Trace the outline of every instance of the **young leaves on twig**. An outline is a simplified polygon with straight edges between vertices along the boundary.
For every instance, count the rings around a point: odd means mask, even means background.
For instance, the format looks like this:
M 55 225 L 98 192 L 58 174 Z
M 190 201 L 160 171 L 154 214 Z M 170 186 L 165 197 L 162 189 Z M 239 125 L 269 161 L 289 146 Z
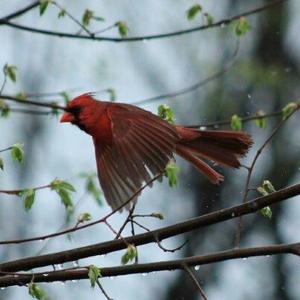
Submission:
M 283 120 L 286 120 L 289 116 L 291 114 L 298 108 L 298 104 L 294 102 L 291 102 L 287 104 L 282 110 L 282 116 Z
M 23 144 L 17 143 L 11 146 L 11 155 L 12 159 L 19 162 L 19 163 L 23 163 L 24 161 L 24 155 Z
M 202 10 L 202 6 L 199 4 L 195 4 L 186 11 L 186 15 L 188 20 L 193 20 Z
M 40 1 L 39 8 L 40 16 L 42 16 L 45 12 L 50 2 L 51 4 L 52 0 L 40 0 L 39 3 Z
M 42 300 L 50 300 L 50 298 L 45 291 L 36 284 L 37 283 L 31 282 L 28 286 L 28 292 L 31 297 L 35 299 Z
M 0 100 L 0 111 L 1 117 L 5 117 L 4 118 L 8 117 L 10 112 L 10 108 L 9 105 L 2 100 Z
M 177 175 L 179 171 L 179 168 L 174 161 L 169 161 L 169 162 L 166 167 L 165 171 L 165 175 L 168 179 L 169 186 L 172 187 L 176 187 L 177 185 L 178 180 L 177 179 Z
M 264 196 L 268 195 L 276 191 L 274 187 L 270 181 L 268 180 L 264 180 L 262 186 L 259 186 L 257 189 L 258 192 Z M 270 218 L 272 217 L 272 211 L 270 207 L 268 206 L 266 207 L 265 207 L 260 210 L 261 214 L 265 217 Z
M 118 28 L 118 30 L 119 34 L 122 38 L 127 36 L 129 31 L 129 28 L 126 22 L 124 21 L 118 21 L 116 24 L 116 25 Z
M 14 84 L 16 81 L 16 75 L 17 67 L 13 65 L 9 65 L 7 63 L 4 67 L 4 72 L 5 76 L 7 76 Z
M 102 206 L 103 204 L 102 197 L 102 193 L 100 189 L 99 190 L 98 185 L 95 181 L 96 177 L 97 179 L 97 174 L 95 173 L 81 173 L 80 176 L 81 177 L 85 179 L 86 179 L 85 187 L 86 191 L 90 194 L 99 206 Z
M 91 214 L 89 213 L 82 213 L 78 216 L 77 221 L 78 224 L 86 222 L 91 220 L 92 218 Z
M 69 213 L 73 212 L 73 204 L 70 193 L 76 191 L 74 187 L 69 183 L 68 182 L 57 179 L 55 179 L 50 183 L 50 187 L 52 191 L 53 189 L 59 196 L 66 209 Z
M 175 119 L 174 114 L 172 110 L 168 105 L 162 104 L 163 105 L 159 105 L 158 110 L 158 116 L 162 119 L 170 123 L 171 124 L 175 124 Z
M 257 118 L 259 119 L 255 119 L 255 123 L 259 128 L 264 129 L 267 127 L 267 119 L 265 118 Z M 261 117 L 265 115 L 265 113 L 261 110 L 260 110 L 255 114 L 259 117 Z
M 34 203 L 35 199 L 35 190 L 33 189 L 26 189 L 21 192 L 20 195 L 22 198 L 24 203 L 24 207 L 26 211 L 29 211 L 32 207 Z
M 121 259 L 121 263 L 124 265 L 125 265 L 130 262 L 134 260 L 137 256 L 138 253 L 136 248 L 133 244 L 129 244 L 125 253 L 122 257 Z
M 101 270 L 97 267 L 94 265 L 90 265 L 88 269 L 88 276 L 90 280 L 91 286 L 93 288 L 94 288 L 99 277 L 101 277 Z
M 231 118 L 231 127 L 233 130 L 240 131 L 242 128 L 242 121 L 240 117 L 238 115 L 234 114 Z
M 249 23 L 247 19 L 245 17 L 241 17 L 240 19 L 235 22 L 235 28 L 234 28 L 236 36 L 240 37 L 245 35 L 249 32 L 251 28 Z

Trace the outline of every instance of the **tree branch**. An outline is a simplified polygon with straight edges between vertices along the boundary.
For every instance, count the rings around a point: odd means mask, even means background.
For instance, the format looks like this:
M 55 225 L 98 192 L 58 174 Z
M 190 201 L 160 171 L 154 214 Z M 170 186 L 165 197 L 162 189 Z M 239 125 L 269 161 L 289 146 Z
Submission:
M 128 244 L 133 244 L 136 246 L 156 242 L 157 237 L 161 240 L 204 227 L 215 224 L 241 216 L 253 213 L 264 207 L 280 202 L 300 194 L 300 183 L 292 186 L 284 188 L 266 196 L 259 197 L 249 202 L 228 208 L 223 209 L 179 223 L 149 232 L 125 238 L 121 240 L 114 240 L 87 246 L 45 255 L 25 258 L 0 264 L 0 271 L 16 271 L 33 269 L 34 268 L 63 263 L 71 261 L 75 261 L 83 258 L 105 254 L 124 249 L 128 246 L 124 242 L 125 239 Z
M 158 39 L 167 38 L 178 36 L 204 30 L 211 28 L 227 25 L 238 19 L 258 13 L 285 2 L 289 0 L 277 0 L 265 5 L 225 19 L 219 21 L 211 24 L 193 27 L 193 28 L 172 32 L 161 34 L 139 36 L 118 38 L 116 37 L 94 36 L 75 34 L 63 32 L 40 29 L 24 25 L 17 24 L 10 21 L 4 18 L 0 19 L 0 26 L 5 25 L 17 29 L 34 33 L 37 33 L 52 36 L 68 38 L 77 39 L 91 40 L 95 41 L 118 42 L 133 42 Z
M 184 266 L 192 267 L 235 259 L 282 254 L 292 254 L 300 256 L 300 243 L 294 243 L 292 244 L 287 244 L 273 245 L 240 249 L 232 249 L 199 256 L 194 256 L 181 259 L 149 263 L 110 267 L 100 267 L 102 277 L 118 276 L 132 274 L 147 273 L 157 271 L 162 271 L 184 269 Z M 3 275 L 7 275 L 0 278 L 0 287 L 4 287 L 16 285 L 23 285 L 29 283 L 34 275 L 34 282 L 48 282 L 87 279 L 88 277 L 88 268 L 85 267 L 53 271 L 34 273 L 11 273 L 4 271 L 0 271 Z

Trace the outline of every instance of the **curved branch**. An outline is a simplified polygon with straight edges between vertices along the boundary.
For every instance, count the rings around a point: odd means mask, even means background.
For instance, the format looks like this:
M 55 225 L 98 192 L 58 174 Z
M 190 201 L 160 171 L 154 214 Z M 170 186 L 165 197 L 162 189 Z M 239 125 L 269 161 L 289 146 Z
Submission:
M 110 267 L 100 267 L 101 273 L 101 277 L 105 277 L 154 272 L 155 271 L 161 271 L 183 269 L 187 266 L 189 267 L 202 265 L 236 259 L 269 255 L 286 254 L 292 254 L 300 256 L 300 243 L 294 243 L 292 244 L 285 244 L 239 249 L 235 249 L 217 252 L 205 255 L 195 256 L 174 260 L 149 263 Z M 34 282 L 48 282 L 73 280 L 88 279 L 88 267 L 82 267 L 78 269 L 73 268 L 69 269 L 39 273 L 11 273 L 3 271 L 2 274 L 6 276 L 0 278 L 0 287 L 4 287 L 16 285 L 23 285 L 30 282 L 34 275 Z
M 34 8 L 40 5 L 40 1 L 35 1 L 31 4 L 30 4 L 27 6 L 8 15 L 0 19 L 0 25 L 3 21 L 8 20 L 10 20 L 14 18 L 18 17 L 28 12 Z
M 152 231 L 125 238 L 121 240 L 114 240 L 78 248 L 40 256 L 29 257 L 0 264 L 0 271 L 7 271 L 11 272 L 25 270 L 57 264 L 60 264 L 71 261 L 75 261 L 83 258 L 105 254 L 124 249 L 127 247 L 126 243 L 137 246 L 146 244 L 156 242 L 157 237 L 161 240 L 214 224 L 256 212 L 262 208 L 285 200 L 300 194 L 300 183 L 292 186 L 284 188 L 266 196 L 259 197 L 249 202 L 228 208 L 223 209 L 179 223 Z
M 193 27 L 193 28 L 172 32 L 161 34 L 150 35 L 130 37 L 119 38 L 115 37 L 95 36 L 75 34 L 63 32 L 40 29 L 24 25 L 17 24 L 5 19 L 0 19 L 0 26 L 4 25 L 21 30 L 36 33 L 52 36 L 68 38 L 77 39 L 91 40 L 95 41 L 118 42 L 133 42 L 149 40 L 168 38 L 182 35 L 200 31 L 208 29 L 222 26 L 227 25 L 238 19 L 242 17 L 249 16 L 254 14 L 259 13 L 270 8 L 288 1 L 289 0 L 277 0 L 265 5 L 248 11 L 234 16 L 230 18 L 227 18 L 211 24 Z
M 4 99 L 3 100 L 16 102 L 18 103 L 28 105 L 26 104 L 42 107 L 46 107 L 54 109 L 63 110 L 65 110 L 65 107 L 52 103 L 48 103 L 31 100 L 27 100 L 21 99 L 20 98 L 8 95 L 1 94 L 0 97 L 0 99 Z

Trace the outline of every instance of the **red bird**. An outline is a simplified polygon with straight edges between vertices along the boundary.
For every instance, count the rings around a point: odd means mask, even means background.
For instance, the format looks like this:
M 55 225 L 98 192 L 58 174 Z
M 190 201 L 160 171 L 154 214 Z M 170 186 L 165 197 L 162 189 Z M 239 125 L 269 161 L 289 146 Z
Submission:
M 100 101 L 95 100 L 91 94 L 83 94 L 69 102 L 59 122 L 69 122 L 76 125 L 92 137 L 94 142 L 98 174 L 99 180 L 108 204 L 115 210 L 121 206 L 141 188 L 144 182 L 149 182 L 152 177 L 161 173 L 175 153 L 187 160 L 203 174 L 215 185 L 224 180 L 223 176 L 210 167 L 204 160 L 210 160 L 224 166 L 236 168 L 240 167 L 239 158 L 245 155 L 252 143 L 251 137 L 247 133 L 232 131 L 202 130 L 188 128 L 178 125 L 173 125 L 151 113 L 133 105 Z M 127 205 L 127 209 L 131 206 Z

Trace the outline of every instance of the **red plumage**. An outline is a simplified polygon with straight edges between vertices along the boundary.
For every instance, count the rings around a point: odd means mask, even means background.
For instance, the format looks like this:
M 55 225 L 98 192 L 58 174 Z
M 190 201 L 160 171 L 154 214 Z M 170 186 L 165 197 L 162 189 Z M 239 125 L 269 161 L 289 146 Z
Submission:
M 240 167 L 239 158 L 245 155 L 252 143 L 251 137 L 243 132 L 229 131 L 201 130 L 172 125 L 151 113 L 132 105 L 126 104 L 98 101 L 92 98 L 91 94 L 84 94 L 70 101 L 60 122 L 71 122 L 92 136 L 94 142 L 98 174 L 99 180 L 108 204 L 114 209 L 118 208 L 137 192 L 145 182 L 149 182 L 153 177 L 164 171 L 165 167 L 175 153 L 182 157 L 191 163 L 215 185 L 223 181 L 223 176 L 210 167 L 204 160 L 213 161 L 221 165 L 236 168 Z M 126 208 L 131 207 L 127 204 Z

